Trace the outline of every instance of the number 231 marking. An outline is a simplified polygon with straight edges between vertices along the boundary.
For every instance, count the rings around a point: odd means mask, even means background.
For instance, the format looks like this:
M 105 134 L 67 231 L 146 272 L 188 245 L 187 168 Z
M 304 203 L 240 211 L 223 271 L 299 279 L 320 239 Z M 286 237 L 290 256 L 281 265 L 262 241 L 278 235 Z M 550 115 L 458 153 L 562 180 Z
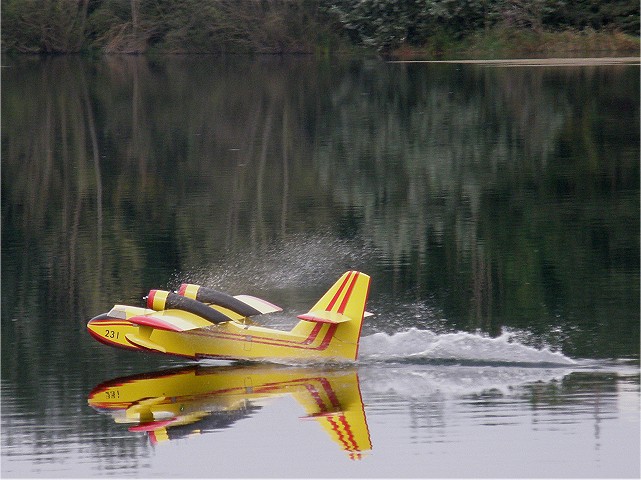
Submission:
M 119 390 L 115 390 L 111 391 L 106 391 L 106 397 L 109 399 L 115 399 L 120 397 L 120 393 Z
M 119 332 L 116 332 L 112 330 L 106 330 L 105 333 L 105 337 L 108 338 L 115 339 L 119 339 Z

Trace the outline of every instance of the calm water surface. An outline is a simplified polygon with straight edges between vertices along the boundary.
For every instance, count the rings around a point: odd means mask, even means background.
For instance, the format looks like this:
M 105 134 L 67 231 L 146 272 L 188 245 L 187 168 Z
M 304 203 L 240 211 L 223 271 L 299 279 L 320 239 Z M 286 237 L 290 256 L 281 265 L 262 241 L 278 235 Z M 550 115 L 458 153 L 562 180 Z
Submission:
M 2 59 L 2 475 L 6 477 L 560 477 L 639 478 L 639 65 L 506 68 L 482 65 L 388 64 L 376 61 L 263 58 L 226 60 L 200 56 L 163 59 L 112 57 L 91 62 L 78 58 Z M 367 271 L 373 279 L 358 363 L 346 365 L 196 363 L 109 349 L 88 337 L 85 322 L 119 302 L 139 305 L 150 288 L 176 288 L 185 281 L 263 297 L 285 308 L 264 322 L 288 329 L 346 269 Z

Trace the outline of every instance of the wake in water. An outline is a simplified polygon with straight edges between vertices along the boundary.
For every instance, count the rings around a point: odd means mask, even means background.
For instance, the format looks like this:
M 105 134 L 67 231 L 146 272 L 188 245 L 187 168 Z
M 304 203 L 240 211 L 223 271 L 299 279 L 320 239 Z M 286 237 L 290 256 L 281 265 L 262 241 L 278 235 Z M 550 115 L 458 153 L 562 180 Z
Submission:
M 392 334 L 377 333 L 361 338 L 359 358 L 363 362 L 380 361 L 397 361 L 414 363 L 443 362 L 472 364 L 529 365 L 538 366 L 542 365 L 561 366 L 576 365 L 575 361 L 558 352 L 553 352 L 547 348 L 537 349 L 518 342 L 511 333 L 505 333 L 498 337 L 492 338 L 463 332 L 440 334 L 427 330 L 411 328 L 408 330 Z
M 174 283 L 191 282 L 233 293 L 248 293 L 263 296 L 271 290 L 278 290 L 284 305 L 293 305 L 294 310 L 271 315 L 270 319 L 274 328 L 287 329 L 292 327 L 292 313 L 302 313 L 295 308 L 306 308 L 296 304 L 301 289 L 330 283 L 337 272 L 366 265 L 372 253 L 361 246 L 349 241 L 320 236 L 292 236 L 277 248 L 268 247 L 259 254 L 248 255 L 244 252 L 226 255 L 224 264 L 210 265 L 178 274 Z M 538 349 L 524 344 L 517 333 L 507 332 L 496 338 L 463 332 L 445 333 L 438 331 L 447 328 L 447 322 L 439 311 L 428 303 L 396 303 L 387 299 L 387 312 L 384 316 L 385 327 L 399 330 L 394 334 L 378 333 L 361 337 L 358 363 L 387 362 L 420 363 L 456 363 L 469 365 L 544 366 L 567 366 L 576 365 L 575 361 L 559 352 L 544 348 Z M 375 329 L 376 316 L 367 323 Z M 419 327 L 407 328 L 408 321 Z M 287 360 L 279 363 L 291 363 Z M 310 363 L 328 363 L 324 361 Z

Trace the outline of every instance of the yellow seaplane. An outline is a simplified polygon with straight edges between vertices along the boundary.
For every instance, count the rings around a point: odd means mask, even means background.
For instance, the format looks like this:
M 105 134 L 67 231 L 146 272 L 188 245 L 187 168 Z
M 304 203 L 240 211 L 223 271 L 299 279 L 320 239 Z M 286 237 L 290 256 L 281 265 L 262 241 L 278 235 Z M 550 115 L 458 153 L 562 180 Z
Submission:
M 148 295 L 146 308 L 123 305 L 116 305 L 107 313 L 95 317 L 88 322 L 87 329 L 95 339 L 110 346 L 136 351 L 153 352 L 193 359 L 210 358 L 251 360 L 280 359 L 315 360 L 321 359 L 353 360 L 357 358 L 363 318 L 370 314 L 365 311 L 370 282 L 370 276 L 356 271 L 349 271 L 344 273 L 308 312 L 298 316 L 299 321 L 289 332 L 258 325 L 252 318 L 257 315 L 277 312 L 283 309 L 264 300 L 248 295 L 233 296 L 194 284 L 182 284 L 177 293 L 152 289 Z
M 231 427 L 237 422 L 246 418 L 265 406 L 267 401 L 285 395 L 292 395 L 305 410 L 307 419 L 317 422 L 352 460 L 362 459 L 362 453 L 372 448 L 357 376 L 355 369 L 323 370 L 272 366 L 256 364 L 247 366 L 222 366 L 212 367 L 196 366 L 114 379 L 95 387 L 88 397 L 88 404 L 98 412 L 110 414 L 116 423 L 128 424 L 130 432 L 145 432 L 154 444 L 222 430 Z

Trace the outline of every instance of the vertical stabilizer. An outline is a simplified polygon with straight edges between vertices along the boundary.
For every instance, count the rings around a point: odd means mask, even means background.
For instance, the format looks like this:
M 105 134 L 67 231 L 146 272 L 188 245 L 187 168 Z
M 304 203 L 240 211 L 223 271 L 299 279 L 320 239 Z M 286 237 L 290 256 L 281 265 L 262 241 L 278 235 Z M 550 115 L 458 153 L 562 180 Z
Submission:
M 332 341 L 340 351 L 340 356 L 353 360 L 357 359 L 358 351 L 358 345 L 369 291 L 370 277 L 363 273 L 355 271 L 347 271 L 336 282 L 310 310 L 309 312 L 298 317 L 304 321 L 295 326 L 295 330 L 309 328 L 309 322 L 319 324 L 331 324 L 334 331 Z

